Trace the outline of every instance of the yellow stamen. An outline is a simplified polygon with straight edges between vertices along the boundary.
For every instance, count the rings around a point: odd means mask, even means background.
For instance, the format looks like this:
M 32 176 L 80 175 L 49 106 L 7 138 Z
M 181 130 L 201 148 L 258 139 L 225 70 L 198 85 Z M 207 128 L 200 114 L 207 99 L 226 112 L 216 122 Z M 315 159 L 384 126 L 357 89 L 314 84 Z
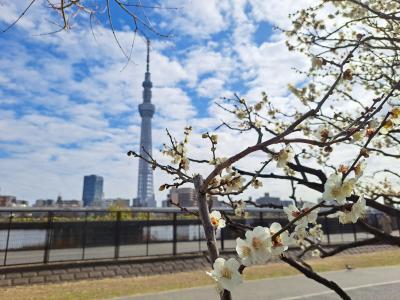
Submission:
M 231 279 L 232 275 L 231 269 L 230 271 L 227 267 L 224 267 L 222 270 L 221 275 L 222 273 L 222 277 L 229 279 Z
M 262 242 L 260 239 L 255 237 L 256 238 L 253 238 L 252 242 L 252 246 L 257 250 L 261 248 L 263 243 Z

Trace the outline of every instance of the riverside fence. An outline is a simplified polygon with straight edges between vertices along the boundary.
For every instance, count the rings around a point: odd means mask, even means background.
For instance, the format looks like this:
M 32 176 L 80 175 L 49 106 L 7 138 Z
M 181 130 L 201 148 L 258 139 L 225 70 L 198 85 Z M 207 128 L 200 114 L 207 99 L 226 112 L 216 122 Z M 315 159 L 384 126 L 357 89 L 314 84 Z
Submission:
M 172 208 L 160 208 L 156 209 L 136 208 L 129 210 L 114 211 L 94 209 L 22 209 L 0 208 L 0 260 L 3 266 L 26 264 L 46 264 L 52 262 L 60 262 L 105 259 L 115 259 L 150 256 L 175 255 L 186 253 L 199 253 L 207 249 L 200 221 L 196 216 L 185 213 L 178 209 Z M 365 239 L 371 236 L 355 224 L 340 225 L 336 219 L 323 217 L 318 220 L 324 232 L 322 243 L 329 245 Z M 248 216 L 244 219 L 232 217 L 237 221 L 244 224 L 255 226 L 268 226 L 275 221 L 283 225 L 287 223 L 287 219 L 281 210 L 261 208 L 248 208 Z M 217 232 L 218 244 L 221 250 L 234 250 L 236 235 L 230 231 L 223 229 Z M 382 224 L 386 226 L 385 230 L 399 230 L 399 220 L 389 220 L 389 225 L 382 223 L 382 216 L 377 214 L 368 214 L 367 221 L 372 225 L 382 228 Z M 231 213 L 233 210 L 217 208 Z

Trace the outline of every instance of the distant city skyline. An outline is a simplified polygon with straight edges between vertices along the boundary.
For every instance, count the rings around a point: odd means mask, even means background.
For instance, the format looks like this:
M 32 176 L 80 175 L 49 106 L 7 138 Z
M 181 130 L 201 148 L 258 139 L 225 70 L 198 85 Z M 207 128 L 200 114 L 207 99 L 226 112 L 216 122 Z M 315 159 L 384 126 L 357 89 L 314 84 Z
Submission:
M 160 204 L 156 207 L 175 207 L 172 203 L 187 207 L 193 207 L 197 206 L 197 202 L 194 188 L 188 187 L 174 188 L 174 187 L 170 189 L 166 199 L 161 199 Z M 63 207 L 78 207 L 78 201 L 82 207 L 89 207 L 94 202 L 90 201 L 89 205 L 85 205 L 84 201 L 76 199 L 70 199 L 64 200 L 61 195 L 58 195 L 56 199 L 49 197 L 40 199 L 36 199 L 34 203 L 29 203 L 31 206 L 42 207 L 62 206 Z M 259 205 L 264 205 L 268 204 L 288 206 L 288 205 L 293 204 L 293 200 L 272 196 L 268 193 L 264 193 L 264 195 L 259 194 L 255 199 L 249 196 L 248 200 L 252 200 Z M 99 207 L 106 208 L 112 205 L 123 207 L 135 207 L 133 200 L 136 198 L 125 198 L 121 197 L 109 198 L 103 196 L 102 201 L 97 201 L 94 206 Z M 12 195 L 0 195 L 0 206 L 13 206 L 12 203 L 28 204 L 25 200 L 19 199 Z M 223 199 L 216 196 L 210 196 L 210 200 L 212 200 L 214 208 L 224 206 Z M 96 181 L 92 180 L 89 184 L 90 186 Z

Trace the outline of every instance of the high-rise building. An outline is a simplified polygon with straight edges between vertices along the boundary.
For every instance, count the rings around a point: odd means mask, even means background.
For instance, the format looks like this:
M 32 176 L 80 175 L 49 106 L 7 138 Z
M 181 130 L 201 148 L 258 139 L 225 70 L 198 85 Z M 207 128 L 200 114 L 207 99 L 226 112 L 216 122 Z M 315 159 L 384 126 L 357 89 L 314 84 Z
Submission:
M 82 199 L 84 206 L 89 206 L 98 205 L 102 202 L 103 196 L 103 177 L 95 175 L 88 175 L 84 177 L 83 195 Z
M 152 93 L 151 90 L 152 87 L 151 76 L 149 69 L 150 61 L 150 41 L 147 39 L 147 61 L 145 79 L 142 85 L 143 87 L 143 102 L 139 106 L 139 112 L 142 119 L 141 128 L 140 151 L 141 156 L 147 158 L 152 154 L 152 129 L 151 120 L 155 111 L 155 107 L 151 102 Z M 139 160 L 138 181 L 138 191 L 137 198 L 133 200 L 133 206 L 148 207 L 155 207 L 156 203 L 154 195 L 153 180 L 153 171 L 151 165 L 142 159 Z
M 168 196 L 168 201 L 181 206 L 186 207 L 191 207 L 196 206 L 197 202 L 195 194 L 195 190 L 192 188 L 179 188 L 171 187 Z

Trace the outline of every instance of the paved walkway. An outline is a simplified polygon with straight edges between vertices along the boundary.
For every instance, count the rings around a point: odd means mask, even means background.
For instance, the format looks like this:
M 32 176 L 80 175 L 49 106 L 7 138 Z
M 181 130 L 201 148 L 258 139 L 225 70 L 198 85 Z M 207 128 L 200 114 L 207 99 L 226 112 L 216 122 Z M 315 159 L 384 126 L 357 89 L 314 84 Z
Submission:
M 322 273 L 323 276 L 338 283 L 343 288 L 348 292 L 352 299 L 369 300 L 376 300 L 380 299 L 389 300 L 396 300 L 400 299 L 400 267 L 381 267 L 379 268 L 355 269 L 356 270 L 337 271 Z M 247 281 L 236 289 L 233 296 L 235 300 L 244 299 L 242 300 L 264 299 L 287 300 L 307 299 L 311 300 L 332 299 L 340 299 L 338 296 L 323 286 L 301 275 L 277 278 Z M 186 289 L 175 291 L 146 295 L 117 298 L 119 300 L 179 300 L 183 299 L 188 300 L 206 300 L 219 299 L 214 287 L 208 285 L 207 287 Z

